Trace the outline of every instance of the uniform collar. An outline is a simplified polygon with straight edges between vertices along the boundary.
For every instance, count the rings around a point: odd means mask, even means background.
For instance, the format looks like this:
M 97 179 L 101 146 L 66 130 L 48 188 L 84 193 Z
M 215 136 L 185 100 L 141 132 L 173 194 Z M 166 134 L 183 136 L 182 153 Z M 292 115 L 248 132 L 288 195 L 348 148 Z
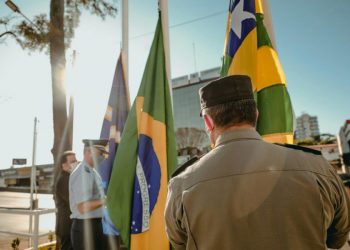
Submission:
M 215 147 L 217 147 L 231 141 L 250 140 L 260 140 L 262 139 L 255 129 L 236 129 L 229 131 L 225 132 L 218 137 L 216 141 Z
M 82 162 L 85 167 L 93 168 L 93 166 L 90 166 L 84 159 Z

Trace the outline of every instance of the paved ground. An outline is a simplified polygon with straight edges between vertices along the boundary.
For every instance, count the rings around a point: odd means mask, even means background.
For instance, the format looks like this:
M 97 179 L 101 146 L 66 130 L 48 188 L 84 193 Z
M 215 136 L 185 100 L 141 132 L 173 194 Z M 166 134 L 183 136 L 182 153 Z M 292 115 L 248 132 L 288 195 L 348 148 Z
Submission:
M 0 213 L 0 230 L 4 231 L 23 232 L 28 232 L 29 224 L 29 217 L 26 215 L 18 215 L 12 214 Z M 28 208 L 30 203 L 29 200 L 29 193 L 22 193 L 8 192 L 0 191 L 0 208 Z M 11 244 L 14 239 L 18 237 L 20 240 L 20 250 L 28 248 L 28 238 L 5 234 L 0 233 L 0 250 L 11 250 Z M 55 219 L 55 215 L 53 214 L 39 216 L 39 227 L 41 232 L 45 232 L 54 231 Z M 54 208 L 54 203 L 51 195 L 45 194 L 40 194 L 36 197 L 39 199 L 39 208 Z M 40 243 L 48 242 L 48 236 L 40 237 Z

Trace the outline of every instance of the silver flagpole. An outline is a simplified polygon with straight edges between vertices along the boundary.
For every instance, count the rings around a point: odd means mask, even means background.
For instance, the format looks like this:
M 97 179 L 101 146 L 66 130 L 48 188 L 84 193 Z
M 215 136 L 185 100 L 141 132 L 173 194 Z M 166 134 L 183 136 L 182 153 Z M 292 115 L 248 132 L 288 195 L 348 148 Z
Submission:
M 262 1 L 262 6 L 264 13 L 264 20 L 265 26 L 268 32 L 270 39 L 275 50 L 277 53 L 277 48 L 276 43 L 275 36 L 272 19 L 271 13 L 269 0 L 266 0 Z
M 33 202 L 37 202 L 37 200 L 33 198 L 34 188 L 36 188 L 36 154 L 37 134 L 37 124 L 38 120 L 35 116 L 34 123 L 33 143 L 32 163 L 31 175 L 30 184 L 30 210 L 33 210 L 37 208 L 35 203 Z M 32 227 L 33 215 L 31 214 L 29 218 L 29 233 L 32 233 Z M 29 246 L 31 246 L 32 242 L 31 237 L 29 240 Z
M 129 75 L 128 68 L 129 70 L 128 64 L 129 58 L 128 45 L 128 38 L 129 40 L 128 33 L 128 0 L 123 0 L 122 3 L 122 60 L 124 72 L 125 82 L 126 82 L 126 86 L 129 86 Z
M 166 66 L 166 70 L 169 86 L 170 93 L 171 99 L 172 101 L 172 88 L 171 73 L 170 54 L 170 49 L 169 34 L 169 30 L 168 11 L 168 1 L 166 0 L 159 0 L 159 6 L 161 13 L 162 27 L 164 44 L 165 56 Z

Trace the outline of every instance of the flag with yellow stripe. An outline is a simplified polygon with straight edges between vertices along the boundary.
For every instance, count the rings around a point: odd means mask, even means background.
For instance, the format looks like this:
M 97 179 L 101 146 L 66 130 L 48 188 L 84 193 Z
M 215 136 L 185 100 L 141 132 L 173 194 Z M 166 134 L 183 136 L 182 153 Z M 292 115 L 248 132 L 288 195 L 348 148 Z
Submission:
M 261 0 L 230 0 L 228 19 L 226 30 L 225 47 L 223 62 L 221 72 L 222 76 L 238 74 L 245 74 L 251 77 L 259 112 L 257 127 L 258 132 L 262 135 L 264 139 L 271 142 L 288 143 L 293 143 L 293 111 L 289 94 L 288 94 L 285 75 L 276 52 L 272 44 L 267 30 L 264 23 L 264 14 Z
M 167 250 L 170 245 L 166 237 L 165 228 L 164 211 L 167 192 L 167 185 L 170 174 L 176 169 L 176 152 L 171 99 L 166 73 L 164 48 L 161 21 L 159 17 L 155 34 L 139 90 L 126 122 L 115 160 L 107 195 L 107 207 L 112 221 L 120 231 L 123 242 L 131 249 L 138 250 Z

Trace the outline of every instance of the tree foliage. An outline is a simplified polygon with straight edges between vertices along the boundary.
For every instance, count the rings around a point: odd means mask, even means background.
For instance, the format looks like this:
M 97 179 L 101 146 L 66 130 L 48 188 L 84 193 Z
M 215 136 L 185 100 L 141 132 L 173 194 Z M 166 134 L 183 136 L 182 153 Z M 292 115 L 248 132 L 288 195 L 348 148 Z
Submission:
M 31 51 L 44 51 L 48 52 L 49 49 L 50 37 L 51 36 L 58 32 L 56 28 L 52 26 L 52 19 L 50 20 L 46 14 L 38 14 L 31 20 L 34 24 L 34 25 L 25 20 L 21 19 L 18 23 L 18 18 L 12 17 L 0 17 L 0 24 L 4 27 L 5 33 L 10 34 L 18 43 L 23 49 L 27 49 Z M 62 2 L 64 5 L 64 28 L 65 48 L 69 48 L 71 42 L 74 37 L 76 27 L 78 27 L 82 11 L 86 10 L 95 15 L 105 19 L 108 15 L 113 17 L 117 14 L 117 9 L 113 0 L 51 0 L 51 3 L 56 2 Z M 0 42 L 4 42 L 9 36 L 2 36 Z
M 312 138 L 300 140 L 297 140 L 296 143 L 298 145 L 323 145 L 337 143 L 337 139 L 335 135 L 331 134 L 324 133 L 324 134 L 317 135 Z
M 207 133 L 203 130 L 195 128 L 178 128 L 175 135 L 176 139 L 176 144 L 178 153 L 182 154 L 182 152 L 187 152 L 187 154 L 192 156 L 195 154 L 206 152 L 210 144 L 209 139 Z

